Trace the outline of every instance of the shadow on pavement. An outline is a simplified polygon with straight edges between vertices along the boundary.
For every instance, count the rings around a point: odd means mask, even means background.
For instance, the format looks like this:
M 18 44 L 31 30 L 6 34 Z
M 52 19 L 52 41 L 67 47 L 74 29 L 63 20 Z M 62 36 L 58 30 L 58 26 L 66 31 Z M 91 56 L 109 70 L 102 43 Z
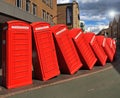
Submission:
M 120 72 L 120 47 L 118 48 L 117 46 L 116 56 L 115 54 L 114 61 L 112 62 L 113 68 L 115 68 L 115 69 L 119 74 Z
M 0 86 L 2 86 L 2 76 L 0 74 Z
M 33 84 L 23 87 L 12 89 L 9 90 L 2 86 L 2 77 L 0 73 L 0 95 L 5 96 L 3 95 L 10 96 L 12 94 L 16 94 L 20 92 L 20 93 L 25 92 L 29 90 L 31 90 L 38 87 L 40 88 L 45 87 L 50 85 L 50 86 L 58 83 L 62 83 L 62 82 L 71 80 L 79 77 L 86 74 L 86 75 L 97 71 L 102 70 L 111 66 L 113 66 L 114 69 L 119 73 L 120 73 L 120 48 L 118 49 L 117 50 L 116 55 L 114 61 L 111 63 L 107 63 L 106 66 L 102 67 L 98 64 L 97 63 L 95 67 L 94 65 L 94 68 L 90 71 L 91 70 L 81 69 L 73 75 L 62 74 L 59 76 L 52 79 L 49 79 L 51 80 L 45 82 L 34 79 L 34 72 L 33 75 Z

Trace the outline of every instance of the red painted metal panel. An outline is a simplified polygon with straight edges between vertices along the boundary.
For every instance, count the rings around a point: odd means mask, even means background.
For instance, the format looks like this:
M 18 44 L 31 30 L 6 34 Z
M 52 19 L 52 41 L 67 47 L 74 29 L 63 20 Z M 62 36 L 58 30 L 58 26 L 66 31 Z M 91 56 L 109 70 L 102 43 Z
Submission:
M 110 48 L 113 53 L 114 56 L 115 54 L 115 52 L 116 50 L 114 46 L 113 41 L 111 38 L 106 38 L 106 40 Z
M 98 59 L 98 61 L 103 67 L 105 65 L 107 60 L 107 56 L 104 51 L 102 47 L 98 44 L 96 37 L 94 33 L 87 33 L 83 36 L 85 37 L 87 41 L 90 45 L 95 54 Z
M 96 36 L 98 42 L 101 47 L 102 45 L 102 49 L 103 48 L 105 52 L 108 57 L 108 60 L 112 62 L 113 60 L 114 55 L 109 46 L 107 42 L 106 43 L 106 38 L 104 36 L 100 35 L 98 36 Z
M 115 50 L 115 55 L 116 53 L 116 42 L 113 38 L 112 40 L 113 46 Z
M 31 24 L 33 28 L 34 41 L 33 42 L 35 46 L 33 46 L 33 65 L 35 76 L 36 79 L 40 79 L 45 81 L 49 79 L 59 75 L 60 73 L 58 64 L 57 59 L 56 52 L 54 44 L 54 42 L 51 30 L 50 29 L 50 25 L 49 23 L 41 22 L 36 22 Z
M 82 29 L 72 29 L 71 31 L 70 29 L 69 35 L 73 40 L 74 44 L 76 48 L 80 58 L 83 64 L 83 67 L 88 69 L 92 69 L 95 64 L 97 60 L 97 59 L 94 54 L 90 46 L 85 39 L 87 38 L 84 38 L 84 35 L 82 31 L 80 30 Z
M 64 25 L 60 24 L 62 25 L 57 25 L 52 27 L 51 29 L 52 29 L 54 35 L 54 39 L 56 47 L 58 59 L 60 68 L 62 73 L 74 74 L 75 72 L 79 70 L 82 66 L 82 64 L 80 60 L 76 50 L 72 41 L 72 40 L 68 35 L 68 30 L 66 26 L 67 25 Z
M 27 84 L 32 84 L 32 47 L 31 30 L 31 26 L 28 24 L 24 22 L 20 21 L 7 21 L 3 27 L 2 38 L 2 52 L 3 50 L 2 56 L 3 54 L 2 61 L 2 81 L 4 86 L 8 88 L 15 88 L 20 86 L 29 85 Z
M 113 39 L 112 38 L 113 45 L 116 50 L 116 41 Z

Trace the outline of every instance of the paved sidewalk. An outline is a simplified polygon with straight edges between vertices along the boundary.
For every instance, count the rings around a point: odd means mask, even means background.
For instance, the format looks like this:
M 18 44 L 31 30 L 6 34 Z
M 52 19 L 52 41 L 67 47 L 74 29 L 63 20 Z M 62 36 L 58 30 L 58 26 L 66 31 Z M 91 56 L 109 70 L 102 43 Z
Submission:
M 1 86 L 0 87 L 0 96 L 9 96 L 21 93 L 26 92 L 37 89 L 46 87 L 57 84 L 66 82 L 67 81 L 74 80 L 74 79 L 90 75 L 91 74 L 93 74 L 100 71 L 106 70 L 112 67 L 113 66 L 109 63 L 104 67 L 98 66 L 94 67 L 94 69 L 90 71 L 91 70 L 80 70 L 76 73 L 73 75 L 62 74 L 59 76 L 44 82 L 42 81 L 37 80 L 33 79 L 33 83 L 34 84 L 23 87 L 13 89 L 9 89 L 9 90 Z
M 23 87 L 9 90 L 1 86 L 1 75 L 0 78 L 0 98 L 2 97 L 15 98 L 21 98 L 19 97 L 26 98 L 65 98 L 120 98 L 120 92 L 119 94 L 120 88 L 120 52 L 118 52 L 115 61 L 112 63 L 107 63 L 106 66 L 102 67 L 100 66 L 96 66 L 91 70 L 80 70 L 76 73 L 74 75 L 70 75 L 62 74 L 61 75 L 50 80 L 45 82 L 33 79 L 33 84 L 28 86 Z
M 20 94 L 17 94 L 13 96 L 7 97 L 10 98 L 120 98 L 120 76 L 118 72 L 112 67 L 111 67 L 106 70 L 92 74 L 91 74 L 87 76 L 77 78 L 70 81 L 63 82 L 56 85 L 54 85 L 37 89 Z

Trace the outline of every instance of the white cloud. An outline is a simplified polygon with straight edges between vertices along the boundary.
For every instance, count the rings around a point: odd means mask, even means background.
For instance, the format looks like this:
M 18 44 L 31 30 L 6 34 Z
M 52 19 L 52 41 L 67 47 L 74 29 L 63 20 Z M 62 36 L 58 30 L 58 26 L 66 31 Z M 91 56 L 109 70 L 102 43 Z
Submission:
M 94 3 L 92 2 L 96 3 L 94 2 L 99 2 L 99 0 L 76 0 L 82 3 Z
M 76 0 L 77 2 L 86 3 L 94 3 L 92 2 L 96 3 L 94 2 L 99 2 L 99 0 Z M 72 0 L 57 0 L 58 5 L 60 3 L 68 3 L 74 1 Z
M 72 2 L 72 0 L 57 0 L 57 4 L 66 3 Z
M 90 16 L 86 15 L 88 16 L 80 16 L 81 20 L 85 20 L 90 21 L 88 20 L 97 21 L 105 20 L 107 18 L 104 16 L 99 15 L 95 16 Z
M 86 27 L 86 31 L 90 32 L 94 32 L 95 34 L 99 33 L 102 29 L 108 28 L 108 25 L 90 25 Z

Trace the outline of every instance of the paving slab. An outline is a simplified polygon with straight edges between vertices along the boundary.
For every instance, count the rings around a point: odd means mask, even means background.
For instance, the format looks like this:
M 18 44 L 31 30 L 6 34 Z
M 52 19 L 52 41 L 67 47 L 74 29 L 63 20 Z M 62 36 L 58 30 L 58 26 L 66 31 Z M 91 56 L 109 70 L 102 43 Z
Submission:
M 108 70 L 104 70 L 87 75 L 66 81 L 56 84 L 54 84 L 40 88 L 39 87 L 35 89 L 25 92 L 17 94 L 11 96 L 7 96 L 7 98 L 120 98 L 120 76 L 118 72 L 112 67 L 108 68 L 106 69 Z
M 44 82 L 39 80 L 35 80 L 33 77 L 33 84 L 31 85 L 26 86 L 18 88 L 13 89 L 9 89 L 9 90 L 3 87 L 1 83 L 1 73 L 0 76 L 0 98 L 3 97 L 3 98 L 7 97 L 14 98 L 21 98 L 19 97 L 27 98 L 26 95 L 27 94 L 29 95 L 30 93 L 30 96 L 29 98 L 34 98 L 32 97 L 34 94 L 32 92 L 36 91 L 36 95 L 38 94 L 39 95 L 37 92 L 39 91 L 39 93 L 41 92 L 41 96 L 36 96 L 35 97 L 35 98 L 39 97 L 42 98 L 77 98 L 76 94 L 74 97 L 57 97 L 57 95 L 53 96 L 51 96 L 55 94 L 47 93 L 50 92 L 49 89 L 53 89 L 55 92 L 55 89 L 54 87 L 58 86 L 57 88 L 59 88 L 59 84 L 60 85 L 64 85 L 62 86 L 66 88 L 56 89 L 57 90 L 64 93 L 61 93 L 66 96 L 62 89 L 67 89 L 65 85 L 64 84 L 67 83 L 71 84 L 71 85 L 75 84 L 71 82 L 74 81 L 78 80 L 81 84 L 82 82 L 80 89 L 83 86 L 87 87 L 86 86 L 86 85 L 88 86 L 86 82 L 89 82 L 89 84 L 92 85 L 96 83 L 99 83 L 95 85 L 100 85 L 98 84 L 102 81 L 104 87 L 106 83 L 107 82 L 113 80 L 114 80 L 114 76 L 115 78 L 116 76 L 115 80 L 118 82 L 116 82 L 114 81 L 113 87 L 112 88 L 116 87 L 119 83 L 120 81 L 119 81 L 118 77 L 120 73 L 120 52 L 118 52 L 114 61 L 115 62 L 109 63 L 107 63 L 104 67 L 96 65 L 92 70 L 88 70 L 82 69 L 75 73 L 74 75 L 62 74 L 61 75 L 49 80 Z M 47 97 L 45 97 L 43 95 L 44 93 L 40 91 L 44 90 L 46 88 L 47 91 L 45 95 Z M 95 89 L 93 88 L 91 88 L 87 91 L 95 91 Z M 81 97 L 81 98 L 96 98 L 98 97 Z M 85 79 L 85 81 L 80 80 L 86 77 L 90 79 Z M 72 89 L 75 90 L 77 92 L 80 90 L 78 89 Z M 102 78 L 97 78 L 99 77 L 105 77 L 101 79 L 103 80 L 98 80 Z M 76 86 L 77 86 L 81 85 L 76 83 L 75 82 Z M 114 74 L 112 76 L 112 73 L 116 73 Z M 69 90 L 73 91 L 69 88 L 68 92 Z M 48 97 L 46 95 L 50 95 Z M 102 74 L 102 76 L 99 75 Z M 108 79 L 112 78 L 111 79 L 111 80 Z M 119 89 L 119 88 L 120 87 L 116 88 Z M 82 91 L 81 89 L 80 93 Z M 70 96 L 72 94 L 71 92 Z M 94 81 L 92 82 L 89 81 Z M 116 80 L 118 79 L 118 81 Z M 48 91 L 47 89 L 48 87 Z M 79 96 L 78 98 L 80 98 Z M 116 96 L 115 98 L 117 98 Z M 104 80 L 106 81 L 103 81 Z M 108 88 L 109 90 L 109 87 Z M 17 97 L 14 97 L 15 96 Z M 49 97 L 50 96 L 52 97 Z

